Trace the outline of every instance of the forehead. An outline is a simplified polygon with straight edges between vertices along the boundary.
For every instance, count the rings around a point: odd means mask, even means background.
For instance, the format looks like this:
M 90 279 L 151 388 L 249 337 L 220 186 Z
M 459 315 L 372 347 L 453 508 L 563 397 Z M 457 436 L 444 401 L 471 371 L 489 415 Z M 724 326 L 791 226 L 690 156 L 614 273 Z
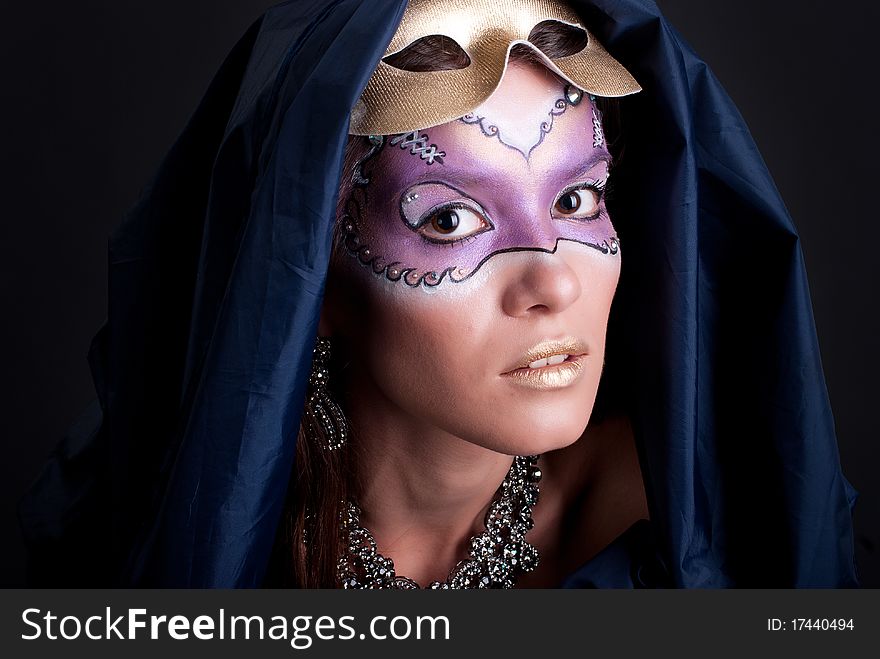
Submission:
M 425 178 L 474 174 L 476 169 L 487 175 L 496 174 L 522 181 L 539 176 L 574 175 L 577 169 L 602 161 L 609 161 L 610 157 L 604 143 L 595 145 L 594 108 L 587 93 L 577 105 L 565 102 L 565 83 L 549 70 L 540 65 L 516 63 L 509 67 L 500 85 L 488 100 L 464 118 L 424 130 L 422 134 L 444 154 L 442 163 L 429 164 L 401 149 L 391 149 L 389 155 L 418 178 Z

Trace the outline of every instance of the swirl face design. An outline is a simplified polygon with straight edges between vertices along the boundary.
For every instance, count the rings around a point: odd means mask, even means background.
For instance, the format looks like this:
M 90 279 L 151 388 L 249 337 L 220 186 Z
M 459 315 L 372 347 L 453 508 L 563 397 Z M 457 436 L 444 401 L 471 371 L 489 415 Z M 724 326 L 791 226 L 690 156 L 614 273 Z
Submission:
M 377 276 L 416 288 L 464 282 L 494 255 L 515 251 L 536 251 L 555 253 L 561 240 L 575 242 L 614 258 L 619 252 L 619 242 L 604 203 L 611 161 L 602 129 L 600 113 L 588 96 L 565 84 L 547 70 L 542 73 L 548 84 L 517 89 L 517 68 L 512 66 L 499 91 L 474 112 L 455 121 L 428 129 L 387 137 L 370 137 L 372 148 L 357 164 L 354 175 L 355 185 L 342 217 L 346 249 Z M 520 103 L 510 104 L 511 93 Z

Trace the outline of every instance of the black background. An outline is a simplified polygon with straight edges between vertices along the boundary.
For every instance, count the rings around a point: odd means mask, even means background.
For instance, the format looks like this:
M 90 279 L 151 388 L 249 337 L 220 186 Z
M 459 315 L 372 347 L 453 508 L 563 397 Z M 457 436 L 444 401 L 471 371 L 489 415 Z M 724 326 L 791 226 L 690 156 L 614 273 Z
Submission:
M 91 339 L 107 317 L 107 237 L 134 201 L 192 112 L 226 53 L 252 21 L 274 2 L 253 0 L 80 0 L 76 2 L 18 3 L 4 8 L 0 31 L 0 110 L 3 131 L 0 152 L 0 291 L 2 364 L 0 426 L 0 586 L 24 584 L 24 552 L 15 517 L 15 502 L 35 477 L 51 449 L 95 395 L 85 355 Z M 843 471 L 861 494 L 856 509 L 856 545 L 863 586 L 880 587 L 880 486 L 873 472 L 878 463 L 878 434 L 873 418 L 880 406 L 880 314 L 878 310 L 878 150 L 876 71 L 880 4 L 854 0 L 830 3 L 806 0 L 658 0 L 669 19 L 713 69 L 742 112 L 796 223 L 805 254 L 825 373 L 836 421 Z M 748 238 L 760 246 L 761 235 Z

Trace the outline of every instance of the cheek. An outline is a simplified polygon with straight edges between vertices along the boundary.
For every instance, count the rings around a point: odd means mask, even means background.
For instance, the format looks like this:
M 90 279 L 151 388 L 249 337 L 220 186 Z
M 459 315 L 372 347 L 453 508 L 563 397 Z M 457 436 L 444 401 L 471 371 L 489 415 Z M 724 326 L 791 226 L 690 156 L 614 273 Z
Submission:
M 615 256 L 607 256 L 592 259 L 583 269 L 581 273 L 582 281 L 588 282 L 581 297 L 572 310 L 576 326 L 583 329 L 590 342 L 592 358 L 588 361 L 583 384 L 583 389 L 591 407 L 595 397 L 604 364 L 605 347 L 609 315 L 621 274 L 621 258 L 619 253 Z
M 371 357 L 375 359 L 406 362 L 411 371 L 414 365 L 434 371 L 454 367 L 455 363 L 468 361 L 467 347 L 479 333 L 483 333 L 491 323 L 491 300 L 497 292 L 483 282 L 471 281 L 460 284 L 447 283 L 435 288 L 412 288 L 400 282 L 389 282 L 364 272 L 369 280 L 364 292 L 366 316 L 365 322 L 369 327 Z
M 584 258 L 579 261 L 578 273 L 583 286 L 583 293 L 575 306 L 577 315 L 585 328 L 589 329 L 592 337 L 600 336 L 604 338 L 611 306 L 620 279 L 622 258 L 618 247 L 618 253 L 614 255 L 607 255 L 595 254 L 590 259 Z M 604 339 L 600 345 L 604 347 Z
M 405 289 L 398 285 L 393 293 L 376 289 L 370 294 L 363 346 L 359 353 L 370 378 L 381 395 L 406 414 L 462 437 L 479 429 L 478 398 L 488 377 L 488 360 L 482 338 L 491 334 L 491 327 L 498 319 L 490 313 L 491 305 L 485 303 L 487 291 L 465 291 L 462 285 L 454 292 Z

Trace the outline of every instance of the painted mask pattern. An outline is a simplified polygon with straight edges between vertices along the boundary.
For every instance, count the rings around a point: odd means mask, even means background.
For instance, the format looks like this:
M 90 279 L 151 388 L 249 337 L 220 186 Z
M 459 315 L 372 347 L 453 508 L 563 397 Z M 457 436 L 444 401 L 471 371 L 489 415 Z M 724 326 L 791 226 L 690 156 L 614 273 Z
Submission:
M 432 287 L 465 281 L 495 254 L 528 250 L 554 253 L 560 240 L 574 241 L 613 257 L 619 253 L 619 241 L 606 210 L 604 198 L 611 160 L 602 130 L 601 118 L 590 98 L 547 71 L 543 88 L 526 90 L 521 107 L 511 109 L 492 99 L 461 119 L 426 130 L 401 135 L 365 138 L 372 140 L 372 148 L 356 165 L 354 189 L 343 216 L 346 249 L 379 276 L 414 287 Z

